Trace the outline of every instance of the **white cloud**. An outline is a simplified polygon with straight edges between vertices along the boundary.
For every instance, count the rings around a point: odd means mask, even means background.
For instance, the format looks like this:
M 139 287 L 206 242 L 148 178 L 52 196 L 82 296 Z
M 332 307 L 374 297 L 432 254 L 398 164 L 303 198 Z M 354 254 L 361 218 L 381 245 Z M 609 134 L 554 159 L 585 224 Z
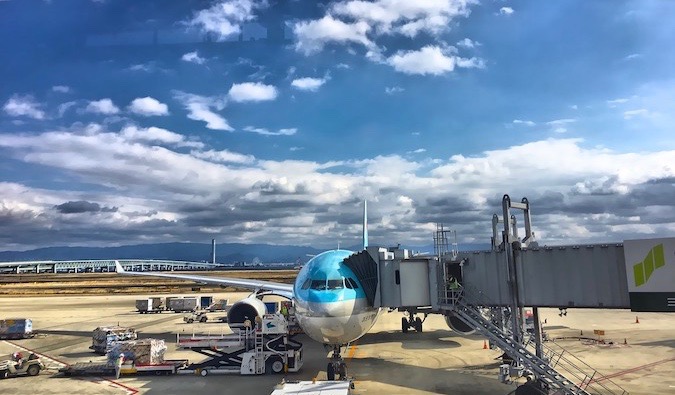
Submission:
M 241 0 L 221 0 L 212 5 L 210 8 L 198 11 L 191 20 L 188 21 L 188 25 L 199 27 L 205 32 L 217 34 L 217 40 L 223 40 L 230 36 L 241 33 L 241 24 L 255 19 L 254 11 L 267 6 L 267 1 Z
M 468 38 L 465 38 L 456 43 L 457 46 L 467 48 L 474 48 L 481 45 L 481 43 L 474 41 Z
M 415 150 L 409 151 L 408 150 L 408 154 L 416 154 L 425 153 L 427 150 L 423 148 L 420 148 Z
M 129 110 L 134 113 L 145 116 L 162 116 L 169 115 L 168 106 L 151 97 L 135 98 L 129 106 Z
M 515 119 L 511 122 L 514 124 L 520 124 L 528 126 L 535 126 L 536 124 L 536 123 L 530 120 L 525 120 Z
M 484 64 L 482 60 L 475 58 L 468 59 L 459 57 L 453 54 L 454 47 L 443 49 L 437 46 L 426 46 L 417 51 L 399 51 L 394 55 L 387 59 L 387 63 L 391 65 L 397 71 L 409 74 L 423 74 L 439 75 L 451 72 L 457 67 L 468 68 L 483 68 Z
M 646 117 L 650 115 L 650 112 L 646 109 L 642 108 L 642 109 L 629 110 L 624 112 L 623 115 L 624 119 L 628 120 L 632 119 L 636 117 Z
M 617 98 L 619 99 L 609 100 L 607 101 L 607 105 L 612 108 L 618 107 L 617 106 L 618 104 L 622 104 L 627 102 L 630 100 L 627 98 Z
M 578 110 L 578 105 L 574 104 L 576 105 L 570 105 L 570 109 L 574 110 Z
M 214 109 L 219 111 L 225 108 L 226 102 L 224 98 L 214 97 L 208 97 L 187 93 L 180 91 L 173 91 L 174 98 L 182 103 L 186 110 L 188 110 L 188 118 L 199 121 L 205 121 L 207 129 L 218 130 L 232 131 L 234 130 L 228 123 L 226 119 L 211 110 Z
M 45 112 L 40 109 L 41 104 L 37 103 L 32 95 L 21 95 L 15 94 L 7 101 L 3 107 L 4 111 L 9 115 L 15 117 L 23 116 L 39 120 L 45 119 Z
M 343 63 L 339 63 L 335 66 L 339 69 L 350 69 L 351 67 L 350 65 Z
M 558 119 L 547 122 L 546 123 L 547 125 L 554 126 L 559 126 L 568 124 L 576 122 L 578 120 L 571 118 L 567 118 L 565 119 Z
M 106 126 L 93 124 L 79 129 L 25 134 L 0 134 L 0 152 L 26 163 L 39 164 L 82 181 L 66 191 L 37 189 L 14 183 L 0 183 L 3 191 L 0 214 L 13 220 L 12 233 L 4 244 L 54 244 L 53 229 L 59 228 L 59 242 L 77 243 L 82 234 L 92 234 L 89 244 L 136 241 L 209 239 L 214 232 L 234 242 L 250 240 L 280 244 L 314 244 L 334 233 L 337 225 L 357 241 L 360 224 L 344 225 L 339 221 L 347 214 L 357 217 L 361 207 L 353 202 L 366 198 L 373 201 L 381 220 L 373 221 L 372 236 L 418 244 L 428 243 L 436 222 L 452 223 L 463 241 L 489 240 L 489 217 L 499 209 L 502 194 L 517 185 L 517 198 L 526 195 L 537 208 L 534 219 L 538 240 L 546 244 L 619 241 L 631 237 L 632 225 L 640 224 L 639 231 L 659 238 L 673 233 L 675 210 L 671 200 L 675 158 L 675 150 L 633 153 L 586 147 L 581 139 L 549 139 L 443 160 L 423 162 L 395 155 L 379 156 L 349 162 L 316 162 L 304 160 L 266 160 L 227 150 L 206 149 L 174 150 L 181 137 L 161 129 L 126 128 L 119 132 L 106 131 Z M 53 206 L 82 199 L 108 207 L 120 207 L 116 212 L 93 217 L 88 222 L 63 224 Z M 325 171 L 339 166 L 339 172 Z
M 352 44 L 359 44 L 371 49 L 375 45 L 367 38 L 366 33 L 370 30 L 370 26 L 365 22 L 361 21 L 352 23 L 347 23 L 328 15 L 318 20 L 298 22 L 292 27 L 297 40 L 295 46 L 296 50 L 308 55 L 321 51 L 325 45 L 329 43 Z
M 637 59 L 642 57 L 644 55 L 637 53 L 632 53 L 634 54 L 630 54 L 625 57 L 624 60 L 632 60 Z
M 115 106 L 111 99 L 106 98 L 96 101 L 90 101 L 87 105 L 85 109 L 86 112 L 96 113 L 108 115 L 116 114 L 120 112 L 119 107 Z
M 510 15 L 514 13 L 514 9 L 510 7 L 501 7 L 499 11 L 500 14 L 503 15 Z
M 246 164 L 250 164 L 255 162 L 255 157 L 251 155 L 246 155 L 226 150 L 214 151 L 216 150 L 210 150 L 208 151 L 192 151 L 191 154 L 192 156 L 212 162 L 229 163 Z
M 320 87 L 328 81 L 329 77 L 320 78 L 316 78 L 306 77 L 304 78 L 294 79 L 290 85 L 295 88 L 300 90 L 316 92 Z
M 288 149 L 292 152 L 299 151 L 304 149 L 304 147 L 293 146 Z
M 268 101 L 276 99 L 278 93 L 276 88 L 272 85 L 266 85 L 262 83 L 256 83 L 246 82 L 248 83 L 233 84 L 228 93 L 230 99 L 236 102 L 246 102 L 251 101 L 255 102 L 262 101 Z
M 52 91 L 62 93 L 69 93 L 71 89 L 70 88 L 70 87 L 62 85 L 57 85 L 52 87 Z
M 202 148 L 205 144 L 195 141 L 187 141 L 183 135 L 161 128 L 156 127 L 140 128 L 134 125 L 127 125 L 120 131 L 120 135 L 124 137 L 126 141 L 139 141 L 159 143 L 174 145 L 180 147 L 185 147 Z
M 61 118 L 69 109 L 77 104 L 77 102 L 75 101 L 71 101 L 60 104 L 58 107 L 58 117 Z
M 181 58 L 183 61 L 195 63 L 200 65 L 205 63 L 206 59 L 199 56 L 197 51 L 192 51 L 194 52 L 185 53 Z
M 394 86 L 390 87 L 385 87 L 385 93 L 389 95 L 391 95 L 405 91 L 405 89 L 399 86 Z
M 382 35 L 396 33 L 410 37 L 414 37 L 419 33 L 423 31 L 433 35 L 437 35 L 447 30 L 451 20 L 459 16 L 469 16 L 469 5 L 474 2 L 463 0 L 440 0 L 419 2 L 405 1 L 380 0 L 369 2 L 355 0 L 335 2 L 329 12 L 332 14 L 350 19 L 364 21 L 371 27 L 376 35 Z
M 250 126 L 244 127 L 244 131 L 270 136 L 288 136 L 296 134 L 298 128 L 286 128 L 280 129 L 276 132 L 270 131 L 264 128 L 257 128 Z

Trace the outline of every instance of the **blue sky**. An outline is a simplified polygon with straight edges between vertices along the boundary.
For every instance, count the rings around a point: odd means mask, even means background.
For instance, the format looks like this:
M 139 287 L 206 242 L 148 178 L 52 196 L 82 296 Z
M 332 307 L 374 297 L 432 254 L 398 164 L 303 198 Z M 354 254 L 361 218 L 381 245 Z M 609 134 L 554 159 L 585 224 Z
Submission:
M 664 1 L 569 1 L 547 2 L 440 0 L 413 2 L 399 0 L 314 2 L 233 0 L 180 2 L 103 0 L 39 1 L 0 1 L 0 167 L 0 249 L 21 249 L 50 245 L 104 245 L 172 241 L 260 242 L 325 247 L 358 241 L 362 199 L 371 202 L 371 236 L 376 243 L 429 244 L 437 221 L 457 230 L 462 242 L 489 242 L 491 214 L 500 210 L 501 195 L 527 196 L 533 205 L 534 228 L 542 244 L 559 244 L 674 235 L 675 224 L 675 3 Z

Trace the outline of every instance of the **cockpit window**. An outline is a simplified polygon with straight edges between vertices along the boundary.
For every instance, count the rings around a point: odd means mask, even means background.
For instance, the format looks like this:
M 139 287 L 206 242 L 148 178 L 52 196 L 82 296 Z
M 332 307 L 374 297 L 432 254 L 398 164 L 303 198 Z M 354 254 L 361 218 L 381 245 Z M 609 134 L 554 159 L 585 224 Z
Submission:
M 330 290 L 343 289 L 344 287 L 343 279 L 331 279 L 327 281 L 328 289 Z
M 312 280 L 311 283 L 311 289 L 316 290 L 325 290 L 326 288 L 326 280 Z
M 311 283 L 311 279 L 308 279 L 302 284 L 301 289 L 305 290 L 310 288 Z

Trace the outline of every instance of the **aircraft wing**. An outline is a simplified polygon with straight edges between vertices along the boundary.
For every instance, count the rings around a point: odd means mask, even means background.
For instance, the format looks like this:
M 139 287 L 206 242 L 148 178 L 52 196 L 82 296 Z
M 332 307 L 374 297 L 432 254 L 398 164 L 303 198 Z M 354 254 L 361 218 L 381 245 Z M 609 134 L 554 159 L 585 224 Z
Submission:
M 256 280 L 235 278 L 219 277 L 211 277 L 182 274 L 159 273 L 153 272 L 132 272 L 124 270 L 121 264 L 115 260 L 116 269 L 118 274 L 160 277 L 166 278 L 188 280 L 200 283 L 215 284 L 240 288 L 250 289 L 255 291 L 260 290 L 264 290 L 273 291 L 283 296 L 292 297 L 293 293 L 293 284 L 279 283 L 267 281 Z

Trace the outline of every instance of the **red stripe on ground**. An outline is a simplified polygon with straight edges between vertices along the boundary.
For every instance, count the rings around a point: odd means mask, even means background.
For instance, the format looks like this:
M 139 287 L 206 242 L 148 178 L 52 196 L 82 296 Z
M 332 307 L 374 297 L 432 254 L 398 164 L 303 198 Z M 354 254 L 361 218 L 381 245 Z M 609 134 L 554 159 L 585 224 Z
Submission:
M 591 381 L 593 382 L 599 382 L 631 373 L 651 367 L 666 363 L 668 362 L 675 361 L 675 357 L 663 360 L 654 362 L 629 369 L 604 376 L 600 378 Z

